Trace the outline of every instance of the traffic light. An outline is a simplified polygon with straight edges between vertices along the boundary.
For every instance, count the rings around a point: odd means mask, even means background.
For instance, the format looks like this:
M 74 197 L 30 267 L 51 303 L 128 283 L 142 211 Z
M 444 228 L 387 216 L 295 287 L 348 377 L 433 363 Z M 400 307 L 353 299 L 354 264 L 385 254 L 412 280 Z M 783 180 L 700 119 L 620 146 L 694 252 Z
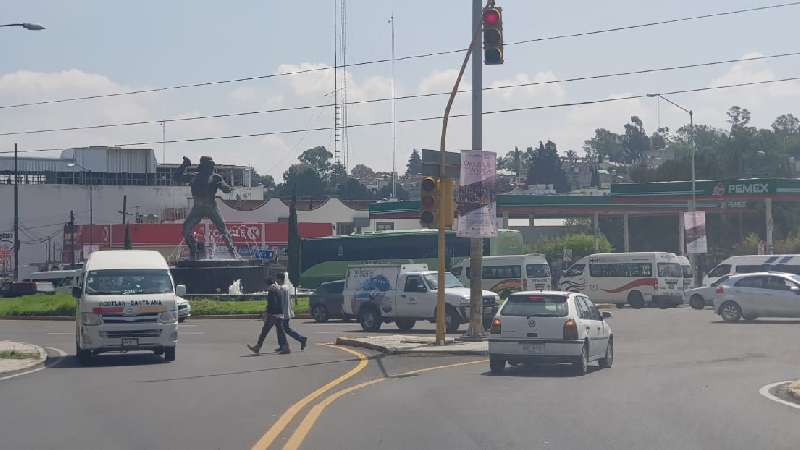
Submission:
M 503 36 L 502 13 L 502 8 L 492 6 L 484 9 L 483 17 L 484 53 L 484 60 L 486 65 L 500 65 L 504 63 L 503 46 Z
M 423 227 L 430 228 L 437 228 L 438 208 L 438 188 L 439 184 L 437 179 L 433 177 L 425 177 L 421 182 L 420 188 L 421 192 L 420 197 L 420 205 L 421 209 L 420 213 L 420 223 Z
M 454 180 L 449 178 L 440 181 L 440 188 L 443 194 L 443 202 L 441 206 L 444 210 L 445 220 L 444 227 L 452 230 L 454 219 L 455 209 L 454 186 Z

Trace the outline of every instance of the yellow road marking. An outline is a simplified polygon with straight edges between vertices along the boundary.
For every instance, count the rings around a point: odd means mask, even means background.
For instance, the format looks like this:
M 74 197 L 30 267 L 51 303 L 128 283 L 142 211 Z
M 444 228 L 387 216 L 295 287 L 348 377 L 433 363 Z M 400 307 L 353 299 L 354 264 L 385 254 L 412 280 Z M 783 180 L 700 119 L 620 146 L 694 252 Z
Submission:
M 365 382 L 343 389 L 332 394 L 311 408 L 309 412 L 296 429 L 283 448 L 283 450 L 297 450 L 303 442 L 324 410 L 339 398 L 351 392 L 377 383 L 390 378 L 382 377 Z M 440 369 L 457 367 L 487 362 L 489 360 L 483 359 L 481 360 L 458 363 L 425 368 L 406 372 L 393 377 L 401 377 L 418 374 Z
M 357 365 L 349 371 L 328 383 L 322 386 L 288 408 L 266 433 L 261 437 L 257 443 L 252 446 L 252 450 L 266 450 L 289 424 L 300 411 L 308 404 L 326 392 L 355 375 L 366 367 L 368 363 L 367 356 L 360 352 L 347 348 L 330 346 L 339 350 L 347 352 L 358 357 L 359 361 Z

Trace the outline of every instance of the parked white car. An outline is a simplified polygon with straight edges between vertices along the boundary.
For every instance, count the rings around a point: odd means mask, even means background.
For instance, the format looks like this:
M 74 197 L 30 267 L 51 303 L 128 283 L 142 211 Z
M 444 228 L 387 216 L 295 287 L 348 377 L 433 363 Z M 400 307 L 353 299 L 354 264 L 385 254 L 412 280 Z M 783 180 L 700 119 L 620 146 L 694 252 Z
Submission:
M 490 368 L 492 373 L 503 372 L 506 362 L 531 364 L 572 363 L 578 375 L 587 374 L 589 363 L 597 361 L 602 368 L 612 367 L 614 356 L 614 342 L 612 330 L 606 319 L 612 317 L 609 312 L 600 312 L 587 296 L 577 293 L 554 291 L 527 291 L 511 294 L 493 320 L 489 342 Z
M 714 304 L 714 311 L 728 322 L 735 322 L 743 318 L 747 320 L 754 320 L 759 317 L 800 317 L 800 276 L 792 274 L 765 272 L 759 272 L 750 274 L 732 276 L 718 286 L 715 291 Z
M 178 310 L 178 319 L 179 323 L 181 323 L 188 319 L 191 315 L 191 306 L 190 302 L 185 299 L 181 297 L 176 297 L 176 303 Z
M 712 306 L 717 286 L 730 278 L 730 275 L 724 275 L 723 277 L 719 278 L 709 285 L 686 290 L 684 298 L 693 309 L 701 310 L 708 306 Z

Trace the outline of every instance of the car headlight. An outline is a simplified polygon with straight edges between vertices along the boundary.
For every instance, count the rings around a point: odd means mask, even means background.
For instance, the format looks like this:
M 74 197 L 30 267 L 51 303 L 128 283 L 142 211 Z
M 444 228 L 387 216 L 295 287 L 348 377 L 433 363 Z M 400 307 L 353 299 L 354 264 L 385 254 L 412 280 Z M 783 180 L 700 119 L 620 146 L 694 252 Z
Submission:
M 101 325 L 103 322 L 102 315 L 90 312 L 81 313 L 81 321 L 83 325 L 90 326 L 94 326 Z
M 469 305 L 470 303 L 470 298 L 465 298 L 463 297 L 459 299 L 459 301 L 461 305 Z
M 171 310 L 168 310 L 163 312 L 159 314 L 159 321 L 164 324 L 168 324 L 177 321 L 175 312 Z

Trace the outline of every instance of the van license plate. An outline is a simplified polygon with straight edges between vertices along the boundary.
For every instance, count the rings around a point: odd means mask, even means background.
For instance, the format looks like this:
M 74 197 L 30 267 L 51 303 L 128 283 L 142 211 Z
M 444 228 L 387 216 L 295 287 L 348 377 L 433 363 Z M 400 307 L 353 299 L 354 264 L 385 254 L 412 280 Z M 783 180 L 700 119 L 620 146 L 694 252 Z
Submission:
M 138 339 L 134 338 L 122 338 L 121 343 L 122 347 L 127 348 L 139 347 L 139 343 Z
M 523 346 L 522 347 L 523 351 L 531 353 L 538 354 L 544 353 L 545 344 L 543 343 L 526 343 L 521 345 Z

